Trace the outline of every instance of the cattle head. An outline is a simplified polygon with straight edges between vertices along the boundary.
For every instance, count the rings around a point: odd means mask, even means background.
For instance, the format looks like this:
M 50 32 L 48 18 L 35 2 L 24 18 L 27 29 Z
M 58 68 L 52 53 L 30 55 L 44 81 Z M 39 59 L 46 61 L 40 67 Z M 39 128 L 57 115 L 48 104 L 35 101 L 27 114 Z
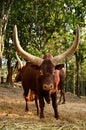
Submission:
M 54 88 L 54 76 L 55 68 L 50 59 L 51 55 L 49 54 L 47 54 L 42 58 L 45 59 L 40 66 L 36 66 L 31 63 L 28 64 L 28 61 L 24 67 L 22 63 L 22 62 L 16 52 L 17 63 L 18 61 L 17 66 L 17 73 L 15 79 L 16 82 L 21 81 L 21 76 L 24 70 L 24 69 L 27 65 L 31 65 L 32 68 L 35 69 L 39 70 L 39 77 L 40 83 L 42 87 L 42 89 L 46 91 L 50 90 Z
M 23 49 L 20 44 L 18 39 L 17 28 L 15 24 L 14 29 L 13 37 L 15 46 L 15 47 L 17 51 L 21 56 L 35 65 L 39 66 L 40 70 L 40 80 L 43 90 L 48 91 L 54 88 L 54 76 L 55 76 L 54 74 L 55 70 L 55 66 L 60 62 L 69 56 L 73 54 L 76 50 L 79 44 L 79 36 L 80 38 L 79 29 L 79 25 L 77 28 L 76 37 L 74 42 L 71 48 L 70 48 L 62 54 L 59 55 L 54 57 L 51 55 L 45 55 L 44 58 L 40 58 L 33 55 L 32 55 L 24 50 Z
M 40 66 L 40 76 L 42 87 L 42 89 L 48 91 L 54 88 L 54 76 L 55 68 L 51 61 L 52 60 L 46 59 L 45 59 Z

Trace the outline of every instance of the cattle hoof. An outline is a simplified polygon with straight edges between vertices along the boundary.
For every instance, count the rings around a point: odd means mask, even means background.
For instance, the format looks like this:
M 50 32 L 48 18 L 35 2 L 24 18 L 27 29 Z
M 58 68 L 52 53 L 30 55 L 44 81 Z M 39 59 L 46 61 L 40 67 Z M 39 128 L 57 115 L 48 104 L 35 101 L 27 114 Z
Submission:
M 39 116 L 39 112 L 37 112 L 37 116 Z
M 44 117 L 44 115 L 40 115 L 40 119 L 43 119 Z
M 55 118 L 57 120 L 60 118 Z
M 55 116 L 55 119 L 58 120 L 59 119 L 59 115 Z
M 40 117 L 41 120 L 45 118 L 44 117 Z
M 25 112 L 28 112 L 30 110 L 26 109 L 25 108 Z
M 65 102 L 62 102 L 62 104 L 65 104 Z

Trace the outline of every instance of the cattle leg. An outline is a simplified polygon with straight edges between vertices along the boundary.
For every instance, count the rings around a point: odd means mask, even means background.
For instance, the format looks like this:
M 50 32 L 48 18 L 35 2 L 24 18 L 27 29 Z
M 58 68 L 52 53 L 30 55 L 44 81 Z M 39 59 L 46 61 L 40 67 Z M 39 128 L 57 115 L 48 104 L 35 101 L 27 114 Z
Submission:
M 63 94 L 61 89 L 60 91 L 60 95 L 58 103 L 58 106 L 61 102 Z
M 63 100 L 62 104 L 65 104 L 65 91 L 64 90 L 62 91 L 63 95 Z
M 37 115 L 39 115 L 39 101 L 37 97 L 35 95 L 35 102 L 37 110 Z
M 29 111 L 28 104 L 28 94 L 29 90 L 25 92 L 24 91 L 24 96 L 26 104 L 25 110 L 26 112 Z
M 40 111 L 40 119 L 44 118 L 44 112 L 43 114 L 45 104 L 43 98 L 41 98 L 39 99 Z
M 63 96 L 63 100 L 62 104 L 65 104 L 65 91 L 64 90 L 60 90 L 60 98 L 58 103 L 59 105 L 62 99 Z
M 52 99 L 52 105 L 54 109 L 55 118 L 58 119 L 59 119 L 58 109 L 57 100 L 57 94 L 55 93 L 51 95 Z

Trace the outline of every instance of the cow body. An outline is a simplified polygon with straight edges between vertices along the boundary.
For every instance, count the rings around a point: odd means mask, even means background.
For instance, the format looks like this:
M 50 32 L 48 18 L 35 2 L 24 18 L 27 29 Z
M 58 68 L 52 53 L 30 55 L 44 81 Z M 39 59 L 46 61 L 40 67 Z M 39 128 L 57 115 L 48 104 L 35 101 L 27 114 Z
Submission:
M 41 74 L 41 72 L 40 72 L 42 68 L 42 66 L 41 67 L 39 67 L 28 62 L 26 64 L 21 70 L 19 70 L 19 73 L 17 74 L 17 76 L 16 76 L 16 81 L 18 82 L 18 81 L 22 81 L 22 85 L 24 90 L 24 97 L 25 97 L 25 101 L 26 101 L 26 108 L 25 108 L 25 111 L 28 111 L 29 109 L 28 109 L 28 101 L 32 101 L 34 97 L 34 93 L 36 96 L 35 96 L 35 103 L 36 103 L 36 107 L 37 107 L 37 114 L 39 114 L 39 104 L 37 99 L 39 99 L 41 106 L 40 106 L 42 111 L 43 111 L 44 108 L 44 105 L 45 103 L 44 103 L 44 98 L 46 100 L 47 103 L 50 103 L 50 96 L 52 100 L 52 104 L 54 109 L 55 115 L 56 118 L 58 118 L 58 111 L 57 111 L 57 93 L 59 89 L 61 91 L 61 96 L 60 96 L 59 104 L 61 100 L 61 98 L 63 94 L 63 98 L 65 95 L 64 95 L 64 91 L 63 90 L 64 90 L 64 73 L 63 73 L 63 70 L 61 69 L 63 66 L 59 65 L 58 67 L 56 66 L 56 68 L 59 69 L 57 70 L 55 69 L 54 74 L 52 73 L 52 76 L 50 72 L 50 75 L 49 75 L 49 72 L 47 72 L 47 74 L 45 74 L 44 76 Z M 53 72 L 52 70 L 54 70 L 54 66 L 52 66 L 52 64 L 51 61 L 49 59 L 48 62 L 50 62 L 49 65 L 46 67 L 46 64 L 45 63 L 47 62 L 44 63 L 45 65 L 43 65 L 44 69 L 45 69 L 45 73 L 48 66 L 48 71 Z M 47 84 L 50 84 L 52 86 L 49 88 L 49 90 L 46 91 L 47 87 L 46 86 L 44 87 L 44 91 L 42 85 L 44 84 L 45 85 L 46 84 L 46 79 L 47 79 Z M 40 113 L 40 118 L 42 116 L 43 118 L 44 114 L 42 112 Z M 50 68 L 51 70 L 49 70 L 49 67 L 51 62 L 51 68 Z M 29 91 L 30 91 L 30 96 L 28 96 Z M 63 102 L 65 101 L 65 98 L 64 98 Z M 53 69 L 51 69 L 53 67 Z M 62 86 L 60 87 L 60 85 Z M 53 85 L 55 85 L 53 86 Z M 63 89 L 61 90 L 61 89 Z M 45 60 L 46 61 L 46 60 Z M 63 64 L 62 64 L 63 65 Z M 60 67 L 59 66 L 60 66 Z M 41 69 L 40 68 L 41 68 Z M 48 78 L 47 78 L 48 77 Z M 63 82 L 63 83 L 62 82 Z M 30 90 L 31 90 L 31 91 Z M 42 114 L 41 114 L 42 113 Z
M 26 65 L 26 66 L 23 67 L 21 71 L 20 76 L 18 74 L 16 77 L 16 81 L 19 81 L 21 77 L 22 84 L 24 91 L 24 95 L 26 103 L 26 107 L 25 109 L 26 111 L 30 110 L 28 108 L 28 94 L 30 89 L 31 89 L 39 100 L 40 110 L 40 118 L 43 118 L 44 117 L 44 113 L 43 112 L 45 104 L 44 99 L 45 99 L 47 103 L 50 103 L 50 97 L 52 100 L 52 104 L 54 109 L 55 117 L 56 118 L 58 119 L 59 115 L 58 116 L 57 101 L 57 93 L 56 89 L 57 90 L 55 86 L 54 85 L 55 81 L 53 80 L 55 80 L 55 76 L 53 72 L 54 71 L 54 67 L 50 60 L 44 60 L 46 61 L 42 64 L 44 65 L 39 67 L 34 65 L 33 65 L 28 62 Z M 39 113 L 38 104 L 37 105 L 37 100 L 35 100 L 36 102 L 37 110 L 37 114 Z M 42 75 L 40 71 L 43 71 L 44 75 Z M 47 62 L 47 67 L 45 63 Z M 46 74 L 46 70 L 48 70 L 47 72 Z

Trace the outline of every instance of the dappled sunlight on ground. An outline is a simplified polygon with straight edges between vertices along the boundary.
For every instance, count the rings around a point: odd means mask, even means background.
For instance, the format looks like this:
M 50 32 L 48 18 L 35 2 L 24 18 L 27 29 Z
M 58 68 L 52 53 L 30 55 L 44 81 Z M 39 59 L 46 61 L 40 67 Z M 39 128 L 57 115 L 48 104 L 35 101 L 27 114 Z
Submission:
M 0 87 L 0 130 L 37 130 L 86 130 L 86 97 L 83 97 L 79 98 L 68 92 L 67 94 L 66 92 L 66 104 L 62 104 L 58 106 L 60 118 L 59 120 L 54 119 L 53 109 L 51 105 L 52 104 L 45 104 L 44 115 L 45 113 L 45 118 L 41 120 L 39 118 L 36 114 L 36 109 L 34 101 L 29 103 L 29 110 L 30 110 L 27 114 L 25 111 L 25 103 L 23 95 L 23 89 L 21 88 Z

